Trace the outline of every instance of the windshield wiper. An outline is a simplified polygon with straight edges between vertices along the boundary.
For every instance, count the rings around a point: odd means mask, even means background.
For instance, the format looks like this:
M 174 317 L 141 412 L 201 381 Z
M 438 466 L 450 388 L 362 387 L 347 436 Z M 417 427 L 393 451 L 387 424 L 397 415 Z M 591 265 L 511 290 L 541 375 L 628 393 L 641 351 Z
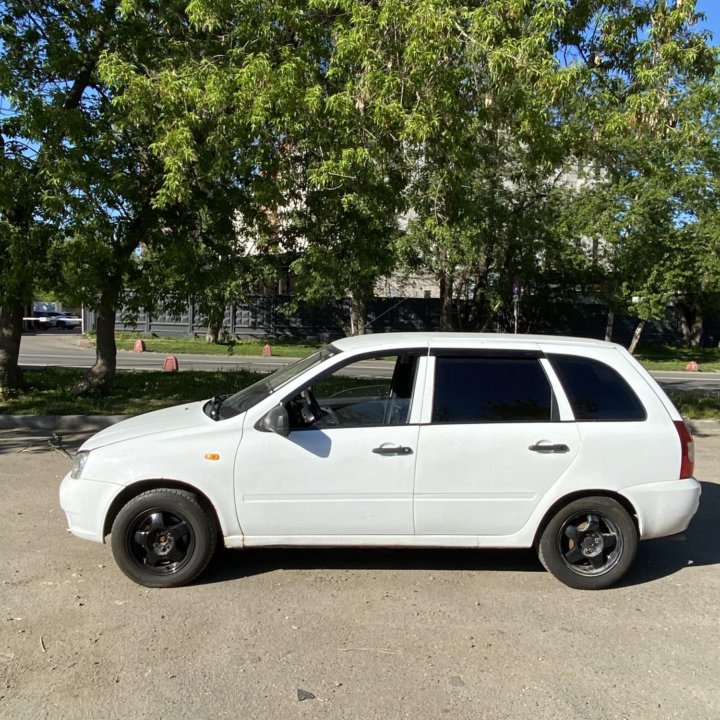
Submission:
M 206 408 L 206 414 L 214 420 L 216 421 L 220 419 L 219 415 L 219 411 L 221 406 L 225 399 L 229 397 L 231 393 L 224 393 L 226 394 L 215 395 L 209 402 L 209 408 Z

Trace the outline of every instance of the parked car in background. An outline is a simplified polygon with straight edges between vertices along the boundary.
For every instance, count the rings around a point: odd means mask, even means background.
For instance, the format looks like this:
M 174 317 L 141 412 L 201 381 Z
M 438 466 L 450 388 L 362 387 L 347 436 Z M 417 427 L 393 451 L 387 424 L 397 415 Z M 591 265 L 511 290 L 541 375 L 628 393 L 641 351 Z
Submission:
M 110 533 L 113 554 L 120 569 L 137 583 L 156 588 L 188 584 L 205 569 L 219 538 L 227 547 L 288 546 L 365 546 L 534 548 L 545 568 L 573 588 L 600 589 L 616 583 L 632 565 L 639 540 L 682 534 L 697 510 L 701 487 L 694 477 L 693 439 L 674 406 L 650 375 L 621 346 L 587 339 L 537 336 L 434 333 L 386 334 L 344 338 L 236 393 L 135 417 L 106 429 L 84 443 L 60 488 L 60 502 L 73 534 L 102 543 Z
M 31 316 L 23 317 L 23 330 L 48 330 L 55 327 L 66 330 L 72 330 L 82 326 L 82 318 L 75 313 L 65 311 L 43 310 L 34 310 Z
M 23 318 L 29 326 L 35 329 L 46 330 L 56 326 L 56 319 L 59 313 L 54 311 L 37 310 L 33 312 L 32 316 L 28 318 Z
M 59 312 L 55 319 L 55 326 L 60 329 L 71 330 L 82 327 L 82 318 L 76 314 L 69 312 Z

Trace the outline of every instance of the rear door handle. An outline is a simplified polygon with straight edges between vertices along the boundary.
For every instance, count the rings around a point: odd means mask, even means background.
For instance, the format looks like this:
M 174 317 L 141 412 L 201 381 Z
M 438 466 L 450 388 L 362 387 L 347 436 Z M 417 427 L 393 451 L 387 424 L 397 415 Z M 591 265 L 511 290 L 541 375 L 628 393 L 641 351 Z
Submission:
M 546 454 L 555 453 L 565 453 L 569 452 L 569 447 L 565 444 L 555 444 L 538 443 L 528 447 L 530 451 Z
M 385 445 L 371 449 L 373 453 L 381 455 L 408 455 L 413 453 L 412 448 L 405 446 L 394 446 Z

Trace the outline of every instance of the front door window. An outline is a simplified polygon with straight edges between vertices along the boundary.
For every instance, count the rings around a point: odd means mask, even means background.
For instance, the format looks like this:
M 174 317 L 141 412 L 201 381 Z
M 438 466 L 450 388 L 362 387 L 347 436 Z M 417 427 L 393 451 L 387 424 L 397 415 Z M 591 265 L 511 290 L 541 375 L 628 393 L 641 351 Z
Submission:
M 335 370 L 332 374 L 320 378 L 288 401 L 287 406 L 292 430 L 344 428 L 402 425 L 408 422 L 418 361 L 417 353 L 402 353 L 395 355 L 385 355 L 378 357 L 365 357 Z

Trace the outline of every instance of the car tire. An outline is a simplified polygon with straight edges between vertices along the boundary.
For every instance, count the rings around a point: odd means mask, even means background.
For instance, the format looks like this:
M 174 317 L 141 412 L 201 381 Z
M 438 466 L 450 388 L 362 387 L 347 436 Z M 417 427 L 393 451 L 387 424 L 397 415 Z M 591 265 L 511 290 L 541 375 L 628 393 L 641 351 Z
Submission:
M 182 490 L 167 488 L 155 488 L 136 496 L 121 508 L 112 525 L 111 543 L 113 555 L 119 567 L 129 578 L 142 585 L 155 588 L 177 587 L 190 583 L 205 569 L 215 550 L 217 535 L 216 525 L 213 519 L 193 494 Z
M 620 580 L 630 567 L 636 555 L 638 542 L 638 532 L 634 521 L 622 505 L 611 498 L 598 496 L 582 498 L 571 502 L 563 507 L 550 519 L 541 536 L 537 549 L 539 558 L 544 567 L 559 580 L 572 588 L 590 590 L 607 588 Z

